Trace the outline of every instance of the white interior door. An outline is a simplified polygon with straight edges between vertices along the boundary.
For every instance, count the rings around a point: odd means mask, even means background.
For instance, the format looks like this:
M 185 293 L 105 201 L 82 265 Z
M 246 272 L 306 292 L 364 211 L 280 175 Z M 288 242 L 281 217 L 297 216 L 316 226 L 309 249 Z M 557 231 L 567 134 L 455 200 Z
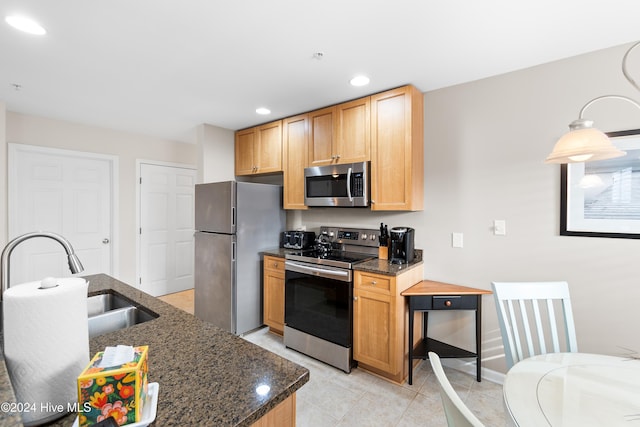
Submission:
M 9 239 L 34 231 L 48 231 L 60 234 L 69 240 L 85 269 L 80 275 L 103 273 L 113 275 L 113 222 L 114 178 L 118 160 L 111 156 L 9 143 Z M 62 277 L 71 275 L 64 250 L 56 241 L 44 238 L 33 238 L 22 243 L 13 250 L 10 269 L 11 275 L 10 283 L 15 284 L 42 279 L 47 276 Z
M 142 290 L 154 296 L 163 295 L 194 288 L 193 272 L 194 268 L 194 193 L 196 177 L 196 170 L 192 168 L 140 163 L 140 256 L 140 274 L 139 283 Z

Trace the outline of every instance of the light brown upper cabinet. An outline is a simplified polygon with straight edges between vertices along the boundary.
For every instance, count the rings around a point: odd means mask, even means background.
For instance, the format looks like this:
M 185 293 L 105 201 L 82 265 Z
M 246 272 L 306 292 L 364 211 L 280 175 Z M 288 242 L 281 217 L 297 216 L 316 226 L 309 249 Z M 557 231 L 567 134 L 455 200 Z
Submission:
M 247 175 L 269 173 L 282 171 L 282 121 L 280 120 L 251 128 L 236 132 L 235 139 L 235 175 Z
M 304 203 L 304 168 L 307 167 L 308 157 L 308 139 L 309 117 L 308 113 L 297 116 L 283 119 L 283 205 L 284 209 L 307 209 Z
M 418 211 L 423 209 L 424 199 L 423 191 L 424 185 L 423 149 L 424 141 L 423 118 L 423 94 L 413 86 L 409 85 L 371 96 L 371 209 L 385 211 L 401 210 L 406 211 Z
M 370 96 L 310 112 L 309 117 L 309 166 L 315 166 L 331 164 L 339 164 L 366 161 L 370 159 Z

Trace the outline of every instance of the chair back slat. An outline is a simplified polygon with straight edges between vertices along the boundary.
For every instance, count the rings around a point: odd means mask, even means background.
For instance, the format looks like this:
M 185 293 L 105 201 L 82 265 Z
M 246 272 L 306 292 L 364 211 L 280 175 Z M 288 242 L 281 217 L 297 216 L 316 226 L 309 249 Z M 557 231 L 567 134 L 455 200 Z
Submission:
M 538 341 L 541 354 L 542 353 L 546 353 L 546 344 L 544 332 L 544 329 L 542 325 L 542 320 L 540 312 L 539 301 L 532 301 L 532 304 L 535 317 L 535 321 L 536 329 L 538 336 L 539 340 Z M 534 354 L 535 350 L 533 346 L 529 346 L 529 354 Z M 553 326 L 553 321 L 549 323 Z
M 509 342 L 508 346 L 510 353 L 506 356 L 514 360 L 519 360 L 523 358 L 521 341 L 519 332 L 517 327 L 512 329 L 512 325 L 518 325 L 519 321 L 515 313 L 512 300 L 508 300 L 507 304 L 509 311 L 509 316 L 504 315 L 504 308 L 501 304 L 500 309 L 502 310 L 503 314 L 500 318 L 501 322 L 501 328 L 506 330 L 505 334 Z M 511 320 L 508 323 L 503 321 L 507 318 Z M 507 349 L 505 345 L 505 353 Z M 517 351 L 517 355 L 513 353 Z
M 556 324 L 555 311 L 553 305 L 553 299 L 547 299 L 547 308 L 549 315 L 549 324 L 551 329 L 553 346 L 553 352 L 561 352 L 559 341 L 557 323 Z
M 575 329 L 568 285 L 566 282 L 493 282 L 492 285 L 504 347 L 506 361 L 509 368 L 522 359 L 538 354 L 545 354 L 550 351 L 555 352 L 567 351 L 572 352 L 578 351 Z

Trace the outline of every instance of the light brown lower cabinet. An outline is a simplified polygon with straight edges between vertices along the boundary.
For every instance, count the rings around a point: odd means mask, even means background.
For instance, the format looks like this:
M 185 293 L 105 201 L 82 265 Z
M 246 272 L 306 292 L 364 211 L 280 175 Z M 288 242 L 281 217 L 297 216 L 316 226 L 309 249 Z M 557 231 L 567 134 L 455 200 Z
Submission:
M 296 423 L 296 395 L 294 393 L 286 399 L 252 425 L 252 427 L 295 427 Z
M 276 257 L 265 256 L 263 262 L 263 321 L 271 329 L 269 330 L 282 336 L 284 328 L 284 309 L 285 297 L 284 289 L 285 276 L 284 265 L 285 259 Z
M 354 275 L 354 312 L 353 335 L 353 357 L 358 363 L 358 367 L 372 372 L 398 383 L 403 382 L 408 374 L 408 305 L 404 297 L 399 294 L 423 279 L 423 266 L 419 265 L 396 276 L 385 275 L 355 270 Z M 414 333 L 415 339 L 414 346 L 419 340 L 421 333 Z

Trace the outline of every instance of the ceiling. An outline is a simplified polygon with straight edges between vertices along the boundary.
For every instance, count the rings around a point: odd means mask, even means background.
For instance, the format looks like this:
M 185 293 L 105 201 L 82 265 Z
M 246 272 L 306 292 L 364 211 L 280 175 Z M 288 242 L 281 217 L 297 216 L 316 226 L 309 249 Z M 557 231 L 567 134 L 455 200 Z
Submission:
M 526 2 L 507 0 L 233 0 L 121 0 L 99 1 L 75 0 L 0 0 L 0 101 L 4 101 L 8 110 L 187 142 L 195 142 L 195 127 L 204 123 L 235 130 L 410 83 L 423 92 L 496 75 L 640 39 L 640 3 L 636 0 L 533 0 Z M 18 13 L 30 16 L 48 30 L 45 36 L 36 36 L 18 32 L 3 21 L 5 16 Z M 368 86 L 355 88 L 348 81 L 357 74 L 366 74 L 372 80 Z M 271 108 L 271 116 L 257 116 L 256 107 Z

